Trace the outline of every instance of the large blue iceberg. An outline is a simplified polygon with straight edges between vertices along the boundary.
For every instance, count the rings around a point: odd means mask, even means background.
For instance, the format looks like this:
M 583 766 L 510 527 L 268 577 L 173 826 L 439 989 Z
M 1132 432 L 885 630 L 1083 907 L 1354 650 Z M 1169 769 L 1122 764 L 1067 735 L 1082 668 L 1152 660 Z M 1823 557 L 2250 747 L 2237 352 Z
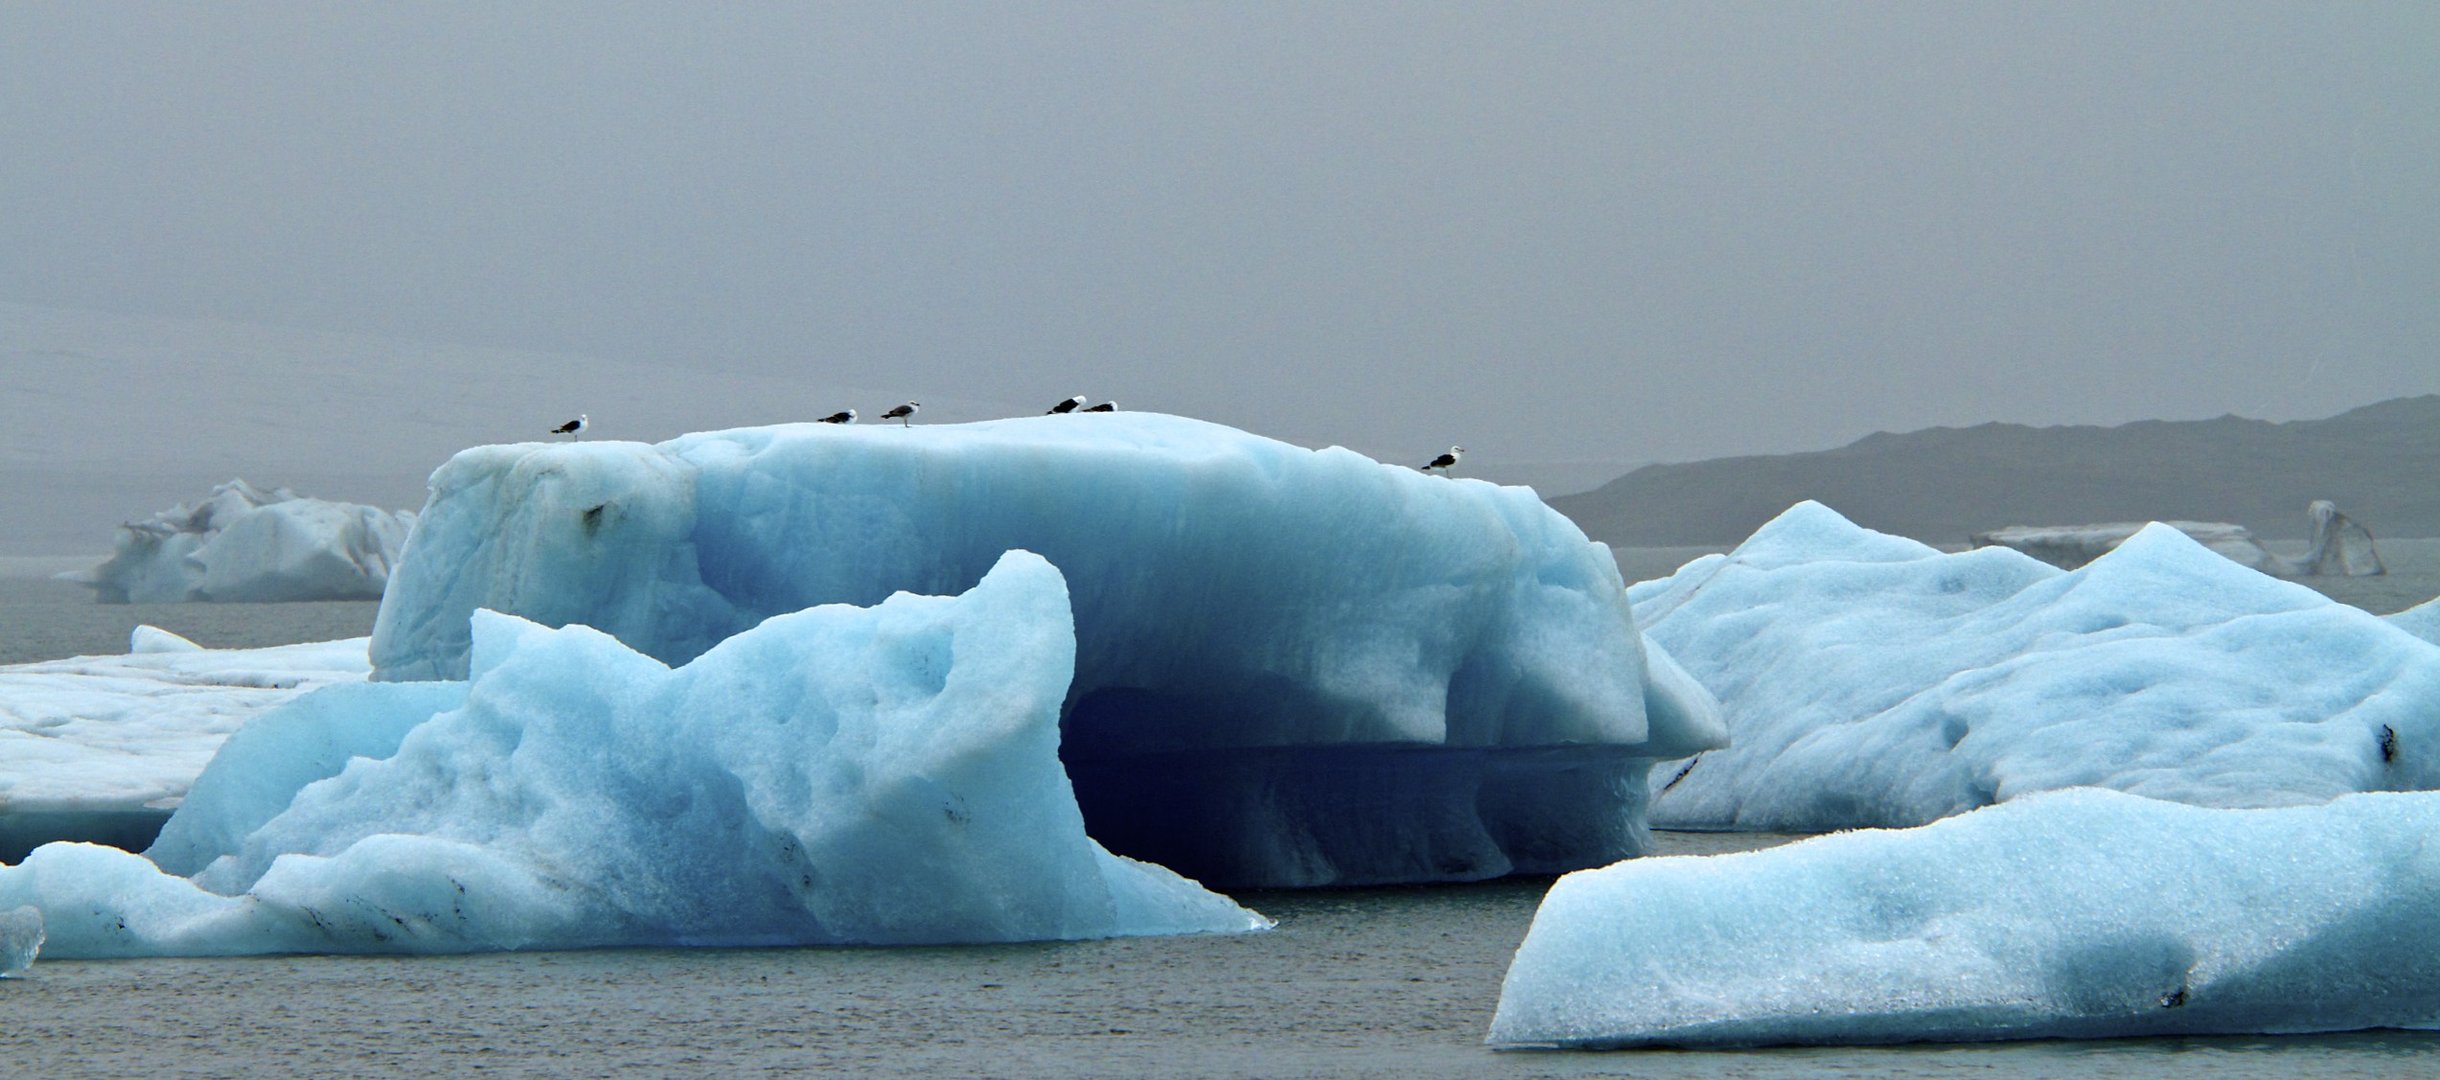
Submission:
M 1953 554 L 1856 527 L 1826 507 L 1805 502 L 1768 524 L 1732 553 L 1699 558 L 1671 576 L 1629 590 L 1647 633 L 1720 700 L 1733 744 L 1655 768 L 1651 820 L 1660 827 L 1814 832 L 1853 827 L 1913 825 L 2030 793 L 2087 784 L 2210 807 L 2314 804 L 2349 792 L 2440 788 L 2440 650 L 2397 624 L 2234 564 L 2164 525 L 2150 528 L 2072 573 L 1998 547 Z
M 2049 793 L 1904 831 L 1849 832 L 1744 855 L 1636 860 L 1563 877 L 1548 894 L 1509 971 L 1488 1039 L 1495 1044 L 1594 1047 L 2142 1036 L 2190 1033 L 2276 1033 L 2440 1026 L 2440 863 L 2428 841 L 2440 827 L 2440 793 L 2352 795 L 2320 806 L 2251 810 L 2197 808 L 2096 789 Z
M 911 428 L 804 424 L 689 435 L 666 443 L 530 444 L 469 449 L 441 467 L 369 646 L 377 680 L 460 679 L 469 660 L 468 615 L 487 607 L 550 625 L 589 624 L 664 662 L 681 663 L 770 617 L 821 603 L 869 604 L 900 590 L 944 595 L 968 588 L 1008 549 L 1036 551 L 1067 575 L 1076 635 L 1075 675 L 1062 704 L 1063 756 L 1093 835 L 1112 849 L 1221 884 L 1306 885 L 1475 878 L 1596 866 L 1644 849 L 1642 805 L 1649 762 L 1718 744 L 1718 720 L 1700 691 L 1643 652 L 1613 559 L 1528 490 L 1420 474 L 1335 448 L 1313 451 L 1182 417 L 1117 412 Z
M 474 618 L 470 682 L 336 685 L 260 716 L 225 743 L 146 858 L 93 844 L 49 844 L 0 873 L 0 909 L 39 907 L 51 957 L 315 952 L 424 952 L 597 946 L 975 942 L 1260 929 L 1264 919 L 1164 869 L 1111 855 L 1090 839 L 1057 757 L 1057 719 L 1075 649 L 1062 577 L 1038 556 L 1014 551 L 961 598 L 895 596 L 870 609 L 831 605 L 773 618 L 673 670 L 588 627 L 554 630 L 491 612 Z

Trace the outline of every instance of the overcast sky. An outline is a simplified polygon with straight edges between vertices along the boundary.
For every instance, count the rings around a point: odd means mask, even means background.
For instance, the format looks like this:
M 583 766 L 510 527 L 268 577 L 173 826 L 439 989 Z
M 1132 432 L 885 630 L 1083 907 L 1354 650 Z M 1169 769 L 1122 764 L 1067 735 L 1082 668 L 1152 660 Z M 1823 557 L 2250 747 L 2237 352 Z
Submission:
M 908 397 L 1054 399 L 1077 392 L 1391 456 L 1458 442 L 1503 460 L 1654 460 L 1822 448 L 1874 431 L 2003 420 L 2049 424 L 2216 416 L 2313 417 L 2394 395 L 2440 392 L 2440 4 L 2391 4 L 967 4 L 0 3 L 0 300 L 180 317 L 200 316 L 901 388 Z

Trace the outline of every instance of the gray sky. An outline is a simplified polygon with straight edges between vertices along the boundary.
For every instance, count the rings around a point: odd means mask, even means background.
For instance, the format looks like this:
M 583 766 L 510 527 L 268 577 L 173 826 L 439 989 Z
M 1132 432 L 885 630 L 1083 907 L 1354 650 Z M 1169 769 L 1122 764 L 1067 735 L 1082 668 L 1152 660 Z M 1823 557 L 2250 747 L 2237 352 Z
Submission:
M 1075 391 L 1393 457 L 1462 442 L 1494 460 L 1650 460 L 1823 448 L 1874 431 L 1981 422 L 2096 423 L 2237 413 L 2286 420 L 2440 388 L 2440 4 L 1053 4 L 93 4 L 0 2 L 0 301 L 213 318 L 829 381 L 920 397 L 1051 401 Z

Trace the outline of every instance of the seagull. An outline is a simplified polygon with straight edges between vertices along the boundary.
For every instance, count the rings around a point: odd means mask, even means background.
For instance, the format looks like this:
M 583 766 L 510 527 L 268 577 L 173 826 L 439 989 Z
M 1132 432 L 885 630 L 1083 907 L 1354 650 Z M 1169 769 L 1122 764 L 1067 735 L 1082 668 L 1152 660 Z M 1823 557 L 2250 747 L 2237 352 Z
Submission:
M 1086 412 L 1107 413 L 1116 411 L 1116 401 L 1106 401 L 1082 410 Z
M 855 409 L 850 408 L 819 419 L 819 423 L 834 424 L 852 424 L 857 420 L 858 414 Z
M 1422 467 L 1421 471 L 1430 472 L 1437 470 L 1444 471 L 1453 468 L 1459 461 L 1466 449 L 1461 446 L 1452 446 L 1449 451 L 1436 457 L 1430 462 Z
M 1087 398 L 1082 395 L 1077 395 L 1062 401 L 1047 411 L 1046 415 L 1064 414 L 1075 411 L 1086 404 Z
M 589 415 L 581 414 L 577 419 L 566 422 L 550 431 L 551 433 L 571 435 L 572 440 L 581 440 L 581 433 L 589 427 Z
M 920 403 L 916 401 L 910 401 L 901 405 L 894 407 L 883 414 L 882 419 L 900 419 L 903 426 L 911 426 L 908 419 L 920 409 Z

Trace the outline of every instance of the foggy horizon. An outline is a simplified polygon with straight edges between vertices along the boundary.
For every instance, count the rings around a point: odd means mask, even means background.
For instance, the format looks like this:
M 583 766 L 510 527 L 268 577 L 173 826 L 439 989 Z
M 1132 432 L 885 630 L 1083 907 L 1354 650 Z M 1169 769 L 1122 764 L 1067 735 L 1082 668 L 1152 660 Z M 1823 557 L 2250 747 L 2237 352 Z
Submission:
M 1636 463 L 1828 449 L 1874 432 L 1993 423 L 2110 425 L 2144 419 L 2314 419 L 2387 398 L 2440 392 L 2440 7 L 2410 4 L 1800 8 L 1690 5 L 821 7 L 145 5 L 10 4 L 0 29 L 0 189 L 0 301 L 601 358 L 659 367 L 998 403 L 1089 395 L 1392 457 L 1463 442 L 1484 461 Z

